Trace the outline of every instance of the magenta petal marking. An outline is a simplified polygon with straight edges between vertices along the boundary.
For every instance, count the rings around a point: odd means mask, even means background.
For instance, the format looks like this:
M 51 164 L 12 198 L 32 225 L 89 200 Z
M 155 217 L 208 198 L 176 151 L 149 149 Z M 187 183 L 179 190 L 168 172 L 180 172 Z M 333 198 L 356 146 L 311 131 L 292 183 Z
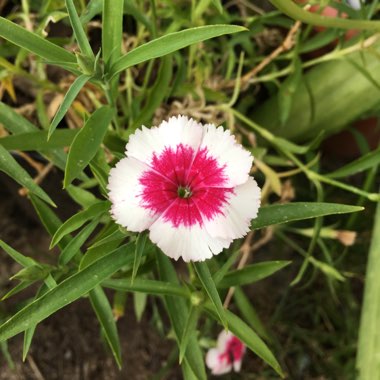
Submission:
M 245 351 L 245 347 L 243 343 L 236 337 L 232 336 L 227 343 L 224 353 L 223 351 L 219 356 L 219 360 L 228 364 L 233 364 L 233 363 L 241 361 L 243 357 Z
M 211 220 L 216 216 L 223 213 L 223 209 L 228 202 L 229 196 L 234 189 L 224 187 L 227 181 L 223 166 L 219 165 L 216 159 L 208 154 L 207 147 L 196 151 L 190 146 L 179 144 L 176 148 L 166 147 L 159 156 L 154 154 L 149 169 L 144 171 L 139 181 L 142 187 L 140 196 L 141 206 L 149 210 L 155 215 L 163 215 L 165 221 L 169 221 L 175 227 L 183 226 L 202 225 L 204 219 Z M 182 192 L 183 188 L 187 191 Z

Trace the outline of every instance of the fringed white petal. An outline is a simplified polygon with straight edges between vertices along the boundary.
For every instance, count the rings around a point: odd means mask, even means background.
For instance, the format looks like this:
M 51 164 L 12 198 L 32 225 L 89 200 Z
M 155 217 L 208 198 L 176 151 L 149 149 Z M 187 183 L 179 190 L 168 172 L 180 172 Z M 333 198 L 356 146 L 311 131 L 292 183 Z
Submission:
M 231 134 L 229 130 L 225 130 L 221 127 L 216 128 L 214 124 L 208 124 L 204 126 L 205 130 L 204 136 L 200 148 L 207 148 L 208 154 L 216 159 L 220 167 L 224 167 L 224 173 L 227 177 L 226 180 L 225 187 L 234 187 L 247 181 L 253 160 L 252 155 L 239 144 L 236 142 L 235 137 Z
M 181 257 L 185 262 L 194 261 L 203 261 L 210 258 L 214 255 L 219 254 L 223 249 L 228 247 L 232 241 L 231 239 L 217 238 L 211 237 L 208 232 L 197 224 L 190 226 L 182 226 L 174 227 L 171 222 L 166 221 L 163 215 L 150 226 L 150 240 L 154 243 L 168 256 L 176 260 Z
M 220 352 L 221 353 L 225 352 L 225 351 L 227 348 L 229 340 L 230 340 L 235 336 L 229 331 L 223 330 L 219 333 L 217 341 L 217 347 Z
M 141 206 L 141 200 L 139 195 L 141 194 L 141 185 L 139 179 L 144 171 L 147 170 L 148 166 L 133 158 L 126 157 L 119 161 L 117 165 L 110 171 L 108 187 L 109 193 L 109 197 L 112 203 L 111 213 L 116 222 L 131 231 L 140 232 L 148 228 L 154 221 L 158 217 L 151 214 L 148 210 Z
M 152 159 L 153 155 L 159 156 L 164 149 L 170 147 L 175 148 L 180 144 L 191 147 L 195 150 L 197 150 L 201 142 L 204 131 L 202 124 L 196 122 L 196 121 L 185 116 L 179 116 L 175 117 L 171 117 L 168 121 L 164 121 L 157 127 L 153 127 L 149 129 L 143 126 L 141 130 L 139 129 L 132 135 L 130 136 L 129 141 L 126 146 L 126 156 L 133 157 L 143 162 L 150 164 Z
M 207 367 L 210 369 L 213 375 L 220 375 L 225 374 L 231 371 L 232 367 L 233 366 L 226 361 L 228 360 L 223 360 L 220 355 L 221 353 L 219 349 L 215 348 L 213 348 L 208 351 L 205 359 Z
M 260 205 L 261 192 L 256 182 L 251 176 L 245 183 L 234 188 L 234 193 L 229 195 L 229 199 L 222 211 L 222 213 L 217 215 L 211 220 L 204 220 L 205 227 L 212 237 L 222 237 L 225 239 L 233 239 L 240 238 L 246 235 L 250 229 L 251 219 L 256 218 Z

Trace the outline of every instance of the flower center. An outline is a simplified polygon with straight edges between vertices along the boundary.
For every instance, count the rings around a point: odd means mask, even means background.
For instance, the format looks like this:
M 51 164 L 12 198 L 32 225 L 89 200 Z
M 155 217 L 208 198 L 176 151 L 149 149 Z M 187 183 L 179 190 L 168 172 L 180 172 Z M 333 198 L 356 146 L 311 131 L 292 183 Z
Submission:
M 185 186 L 179 186 L 177 192 L 177 193 L 180 198 L 185 198 L 183 199 L 190 198 L 192 196 L 192 192 L 190 188 L 191 187 Z
M 150 164 L 151 169 L 145 171 L 139 179 L 141 190 L 139 197 L 140 205 L 156 215 L 162 214 L 165 221 L 169 222 L 175 227 L 183 226 L 202 225 L 204 220 L 211 220 L 223 212 L 233 189 L 225 187 L 226 178 L 224 172 L 224 168 L 208 152 L 206 147 L 196 151 L 190 146 L 180 144 L 175 147 L 167 147 L 158 155 L 154 154 Z

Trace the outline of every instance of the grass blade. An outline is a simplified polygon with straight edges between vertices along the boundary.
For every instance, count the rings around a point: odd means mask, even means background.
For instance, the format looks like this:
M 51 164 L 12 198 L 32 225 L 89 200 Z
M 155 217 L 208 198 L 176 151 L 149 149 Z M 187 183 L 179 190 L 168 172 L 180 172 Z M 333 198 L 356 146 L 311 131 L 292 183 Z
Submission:
M 82 53 L 86 56 L 94 59 L 95 58 L 87 37 L 82 25 L 75 8 L 73 0 L 65 0 L 66 7 L 68 11 L 70 22 L 74 32 L 75 38 L 77 42 Z
M 218 292 L 206 262 L 195 262 L 194 265 L 195 270 L 205 290 L 214 306 L 223 325 L 227 330 L 227 322 L 225 314 L 225 310 L 223 306 Z
M 149 60 L 155 58 L 161 57 L 191 45 L 205 40 L 223 35 L 244 31 L 247 29 L 239 26 L 229 25 L 211 25 L 192 28 L 182 31 L 168 34 L 159 38 L 155 39 L 136 48 L 118 59 L 110 69 L 110 75 L 114 75 L 132 66 Z
M 64 181 L 64 187 L 66 187 L 76 178 L 80 175 L 82 171 L 88 164 L 95 155 L 107 131 L 109 125 L 114 114 L 114 110 L 108 106 L 103 106 L 95 111 L 87 121 L 76 136 L 70 148 L 66 165 Z
M 42 188 L 35 183 L 26 170 L 22 168 L 7 150 L 0 144 L 0 170 L 15 180 L 15 181 L 46 202 L 55 207 L 55 204 L 52 200 Z
M 361 211 L 365 208 L 361 207 L 340 204 L 316 202 L 294 202 L 288 204 L 264 206 L 260 208 L 257 218 L 252 221 L 251 228 L 254 229 L 259 229 L 273 225 L 323 216 L 329 215 L 349 213 Z
M 327 174 L 328 177 L 333 178 L 343 178 L 360 172 L 372 168 L 380 163 L 380 148 L 377 149 L 368 153 L 356 160 L 351 162 L 343 167 L 331 173 Z
M 121 55 L 122 34 L 123 12 L 124 0 L 104 0 L 103 3 L 102 32 L 102 49 L 103 59 L 106 65 L 112 65 L 115 60 Z
M 33 132 L 38 130 L 38 128 L 12 109 L 12 108 L 0 101 L 0 123 L 2 123 L 7 130 L 13 134 L 17 134 Z
M 131 279 L 131 283 L 132 285 L 137 274 L 138 269 L 140 265 L 142 256 L 144 251 L 146 242 L 147 240 L 148 235 L 145 231 L 145 233 L 140 233 L 137 238 L 136 243 L 135 257 L 134 262 L 132 275 Z
M 32 151 L 44 151 L 54 149 L 61 149 L 65 147 L 70 146 L 78 131 L 74 129 L 59 129 L 49 141 L 47 141 L 48 134 L 47 131 L 42 131 L 42 130 L 31 132 L 22 133 L 14 135 L 7 136 L 0 139 L 0 143 L 5 149 L 9 150 Z
M 70 87 L 65 95 L 63 100 L 49 127 L 48 135 L 48 139 L 50 139 L 53 133 L 58 125 L 65 115 L 78 94 L 83 87 L 91 77 L 87 75 L 82 75 L 77 77 Z
M 185 301 L 177 297 L 166 296 L 164 297 L 166 309 L 174 331 L 178 346 L 180 346 L 180 339 L 183 335 L 183 330 L 184 332 L 186 318 L 189 312 L 188 307 Z M 189 338 L 188 347 L 185 354 L 183 363 L 189 367 L 194 374 L 194 378 L 201 380 L 207 380 L 204 362 L 203 355 L 196 338 L 195 334 L 191 334 L 191 337 Z M 179 286 L 178 279 L 174 267 L 168 258 L 160 252 L 157 253 L 157 258 L 159 274 L 162 281 L 169 282 L 175 285 Z
M 110 205 L 109 201 L 100 201 L 86 209 L 79 212 L 71 217 L 62 224 L 55 232 L 53 236 L 51 244 L 51 248 L 58 244 L 63 237 L 79 228 L 90 219 L 93 219 L 98 217 L 109 209 Z
M 63 266 L 68 264 L 75 255 L 80 252 L 80 248 L 88 238 L 94 230 L 99 222 L 98 219 L 94 219 L 94 220 L 81 230 L 66 246 L 62 251 L 59 257 L 59 265 Z
M 121 357 L 121 352 L 119 338 L 116 324 L 110 304 L 103 290 L 100 286 L 96 286 L 89 294 L 92 306 L 97 316 L 99 322 L 105 334 L 105 336 L 113 355 L 120 370 L 122 364 Z
M 26 267 L 36 265 L 36 261 L 29 257 L 25 256 L 11 247 L 2 240 L 0 240 L 0 246 L 13 260 L 21 265 L 21 266 Z
M 281 269 L 287 266 L 292 262 L 289 261 L 269 261 L 265 262 L 249 265 L 241 269 L 232 271 L 226 274 L 222 280 L 217 284 L 218 287 L 225 288 L 241 285 L 251 284 L 252 283 L 263 279 L 271 275 Z
M 178 296 L 188 298 L 189 296 L 188 292 L 182 287 L 178 285 L 167 282 L 154 280 L 144 279 L 135 279 L 132 285 L 130 278 L 126 278 L 124 279 L 110 279 L 103 282 L 102 286 L 116 290 L 123 291 L 139 292 L 157 295 L 161 295 Z
M 16 45 L 17 45 L 47 60 L 54 64 L 65 63 L 76 63 L 76 59 L 74 55 L 62 48 L 50 42 L 36 34 L 28 31 L 14 23 L 0 16 L 0 36 Z
M 0 343 L 35 325 L 65 306 L 73 302 L 87 293 L 107 278 L 124 266 L 127 258 L 125 251 L 126 246 L 122 246 L 84 269 L 76 273 L 59 284 L 53 289 L 49 291 L 44 295 L 26 306 L 0 326 Z
M 179 351 L 179 363 L 181 364 L 185 355 L 189 340 L 191 336 L 191 335 L 195 334 L 196 330 L 196 328 L 199 316 L 199 309 L 196 307 L 192 306 L 188 315 L 183 332 L 180 342 Z
M 358 372 L 357 380 L 375 379 L 379 377 L 380 369 L 380 336 L 379 331 L 380 309 L 380 281 L 378 280 L 380 271 L 380 201 L 377 205 L 377 209 L 375 217 L 375 223 L 373 228 L 371 245 L 369 251 L 369 256 L 367 266 L 366 278 L 364 296 L 359 333 L 358 350 L 356 365 Z

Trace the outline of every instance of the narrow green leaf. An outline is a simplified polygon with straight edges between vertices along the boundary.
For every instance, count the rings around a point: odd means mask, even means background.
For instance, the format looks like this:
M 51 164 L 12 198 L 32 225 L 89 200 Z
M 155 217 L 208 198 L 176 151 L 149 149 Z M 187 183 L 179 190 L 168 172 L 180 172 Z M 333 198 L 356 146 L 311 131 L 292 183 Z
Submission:
M 380 148 L 375 150 L 370 152 L 356 160 L 351 162 L 343 167 L 331 173 L 327 174 L 328 177 L 333 178 L 343 178 L 360 172 L 372 168 L 380 163 Z
M 69 109 L 71 105 L 81 90 L 91 77 L 88 75 L 82 75 L 77 77 L 70 87 L 65 95 L 63 100 L 52 121 L 49 127 L 48 136 L 49 140 L 60 122 L 63 118 Z
M 148 295 L 147 293 L 137 292 L 133 292 L 133 296 L 134 310 L 136 318 L 137 321 L 140 322 L 143 314 L 146 308 Z
M 168 34 L 159 38 L 155 39 L 136 48 L 118 59 L 111 68 L 110 72 L 112 76 L 132 66 L 146 61 L 155 58 L 161 57 L 183 48 L 199 42 L 226 34 L 230 34 L 247 30 L 244 28 L 239 26 L 229 25 L 211 25 L 192 28 L 182 31 Z
M 62 48 L 50 42 L 36 34 L 28 31 L 14 23 L 0 16 L 0 36 L 9 41 L 53 63 L 76 63 L 76 59 L 74 55 Z
M 371 243 L 369 250 L 365 282 L 364 299 L 362 308 L 360 325 L 358 347 L 358 352 L 356 361 L 356 365 L 358 372 L 357 380 L 377 379 L 380 372 L 380 336 L 379 331 L 380 309 L 380 281 L 378 280 L 380 271 L 380 201 L 377 205 Z
M 208 295 L 216 310 L 223 325 L 227 329 L 228 327 L 227 322 L 225 314 L 225 310 L 222 303 L 218 292 L 206 262 L 194 262 L 194 268 L 203 287 Z
M 94 219 L 85 227 L 73 238 L 71 240 L 62 251 L 59 257 L 59 265 L 62 266 L 67 265 L 76 254 L 80 252 L 80 248 L 92 233 L 96 227 L 99 221 L 98 219 Z
M 53 268 L 45 265 L 36 264 L 24 268 L 11 277 L 11 280 L 16 279 L 25 282 L 32 282 L 45 279 L 52 269 Z
M 5 149 L 9 150 L 32 151 L 42 151 L 61 148 L 69 146 L 78 132 L 78 130 L 72 129 L 59 129 L 49 141 L 47 141 L 48 132 L 40 130 L 41 131 L 22 133 L 23 134 L 12 135 L 0 138 L 0 143 Z
M 256 282 L 265 278 L 271 275 L 281 269 L 285 267 L 291 263 L 290 261 L 268 261 L 259 263 L 246 266 L 241 269 L 232 271 L 226 274 L 222 280 L 218 283 L 218 287 L 225 288 L 241 285 L 250 284 Z
M 123 246 L 105 256 L 89 266 L 66 279 L 44 295 L 26 306 L 0 326 L 0 342 L 6 340 L 35 325 L 65 306 L 73 302 L 87 293 L 107 278 L 124 266 L 127 258 L 125 252 L 126 246 Z
M 25 331 L 24 335 L 22 360 L 25 361 L 26 358 L 30 348 L 35 331 L 37 327 L 37 325 L 33 325 Z M 38 299 L 40 297 L 44 294 L 49 290 L 54 288 L 57 284 L 50 274 L 45 280 L 45 284 L 41 285 L 34 298 L 34 300 Z
M 14 370 L 15 369 L 15 365 L 13 361 L 9 351 L 7 342 L 1 342 L 0 345 L 0 349 L 10 369 Z
M 78 186 L 70 185 L 69 185 L 66 190 L 69 196 L 78 204 L 83 208 L 87 208 L 98 202 L 99 202 L 99 200 L 93 193 Z
M 220 269 L 216 271 L 213 275 L 213 280 L 218 287 L 218 283 L 222 280 L 236 260 L 240 253 L 240 250 L 235 250 L 237 251 L 233 252 L 223 264 L 220 268 Z
M 268 364 L 282 377 L 284 377 L 282 370 L 278 362 L 263 340 L 243 321 L 237 316 L 228 310 L 226 310 L 226 317 L 228 322 L 229 330 L 237 337 L 251 350 Z M 214 307 L 208 306 L 206 304 L 206 309 L 209 313 L 215 320 L 219 321 L 219 317 Z
M 4 127 L 14 135 L 22 134 L 25 133 L 40 132 L 38 128 L 31 123 L 26 119 L 20 115 L 11 108 L 0 102 L 0 123 L 2 123 Z M 55 166 L 63 170 L 65 166 L 66 158 L 66 153 L 61 150 L 50 150 L 45 152 L 44 151 L 40 151 L 41 154 L 49 159 L 49 161 L 53 162 Z M 41 141 L 33 140 L 37 144 L 41 144 Z M 10 139 L 14 136 L 9 136 Z
M 0 301 L 3 301 L 7 299 L 25 289 L 34 283 L 36 281 L 22 281 L 9 291 L 3 296 L 1 297 Z
M 22 116 L 13 110 L 12 108 L 0 101 L 0 121 L 7 130 L 13 134 L 17 134 L 33 132 L 39 129 Z
M 75 38 L 78 43 L 80 49 L 83 54 L 88 57 L 95 58 L 92 50 L 85 32 L 79 18 L 78 14 L 77 14 L 73 0 L 65 0 L 66 6 L 69 16 L 70 22 L 74 32 Z
M 199 308 L 192 306 L 191 307 L 185 325 L 182 336 L 180 340 L 179 353 L 179 363 L 181 364 L 185 355 L 188 344 L 190 337 L 196 333 L 196 328 L 200 313 Z
M 137 274 L 139 266 L 140 266 L 142 256 L 144 252 L 146 242 L 148 237 L 148 233 L 144 232 L 138 235 L 136 242 L 135 258 L 134 261 L 132 276 L 131 281 L 132 285 Z
M 247 323 L 253 328 L 256 333 L 268 342 L 272 342 L 270 336 L 259 317 L 259 316 L 252 304 L 251 300 L 247 297 L 240 287 L 236 287 L 234 293 L 234 300 L 237 307 Z
M 61 220 L 57 216 L 51 209 L 51 208 L 38 198 L 32 195 L 30 197 L 32 204 L 35 209 L 38 216 L 50 236 L 53 236 L 58 229 L 62 224 Z M 68 243 L 71 237 L 69 235 L 63 237 L 59 243 L 57 243 L 62 250 Z
M 32 326 L 25 331 L 23 343 L 23 350 L 22 359 L 24 363 L 27 356 L 30 349 L 31 345 L 37 326 L 38 325 L 33 325 L 35 326 Z
M 186 302 L 178 297 L 166 296 L 164 297 L 166 309 L 174 331 L 178 346 L 180 346 L 180 338 L 182 337 L 185 326 L 185 322 L 189 311 Z M 201 380 L 206 380 L 207 378 L 205 368 L 203 355 L 196 338 L 195 334 L 191 334 L 193 335 L 189 338 L 188 347 L 185 354 L 183 365 L 188 365 L 188 366 L 194 374 L 196 379 Z M 168 257 L 157 250 L 157 259 L 159 274 L 162 281 L 171 283 L 175 285 L 179 286 L 178 279 L 174 268 Z
M 106 133 L 114 113 L 113 109 L 107 106 L 103 106 L 94 112 L 81 129 L 74 139 L 69 152 L 65 172 L 64 187 L 67 187 L 73 180 L 79 176 L 82 171 L 88 164 L 95 155 Z
M 199 380 L 192 370 L 189 364 L 185 361 L 183 363 L 182 361 L 181 367 L 183 378 L 183 380 Z
M 261 207 L 258 214 L 258 217 L 252 221 L 251 228 L 254 229 L 259 229 L 273 225 L 323 216 L 329 215 L 349 213 L 361 211 L 365 208 L 361 207 L 340 204 L 316 202 L 292 202 L 294 203 L 272 205 Z
M 103 3 L 102 28 L 102 49 L 103 59 L 106 65 L 111 64 L 121 55 L 122 32 L 123 14 L 123 10 L 124 0 L 104 0 Z
M 51 248 L 55 246 L 64 236 L 74 231 L 79 228 L 85 223 L 89 220 L 98 217 L 109 209 L 110 205 L 109 201 L 101 201 L 86 209 L 79 212 L 71 217 L 62 224 L 55 232 L 53 236 L 51 244 Z
M 54 202 L 51 199 L 42 188 L 35 183 L 26 170 L 22 168 L 7 150 L 0 144 L 0 170 L 12 178 L 18 183 L 43 200 L 53 206 L 55 206 Z
M 108 233 L 104 236 L 102 236 L 100 240 L 96 240 L 89 249 L 95 248 L 106 243 L 111 242 L 116 240 L 125 239 L 127 235 L 122 231 L 120 230 L 119 226 L 115 224 L 111 230 L 110 228 L 109 233 Z
M 26 267 L 32 266 L 36 264 L 35 260 L 29 257 L 25 256 L 11 247 L 2 240 L 0 240 L 0 246 L 7 254 L 13 258 L 13 260 L 20 264 L 21 266 Z
M 186 289 L 178 285 L 167 282 L 154 280 L 144 279 L 135 279 L 132 285 L 130 278 L 124 278 L 122 279 L 110 279 L 103 282 L 102 286 L 113 289 L 123 291 L 140 292 L 150 294 L 159 295 L 163 295 L 178 296 L 188 298 L 189 294 Z
M 80 263 L 80 269 L 84 268 L 103 257 L 106 253 L 111 251 L 115 249 L 125 240 L 125 236 L 112 241 L 107 242 L 102 244 L 95 247 L 90 247 L 85 254 L 82 259 Z M 134 244 L 130 246 L 132 250 L 131 252 L 134 252 L 135 248 Z M 132 253 L 131 265 L 133 264 L 134 256 Z
M 212 0 L 212 4 L 213 4 L 220 14 L 224 13 L 223 12 L 223 7 L 221 1 L 222 0 Z
M 113 355 L 120 370 L 122 363 L 121 356 L 121 352 L 119 338 L 116 324 L 110 304 L 101 286 L 96 286 L 89 294 L 92 306 L 97 316 L 99 322 L 105 334 L 105 336 Z
M 147 98 L 145 105 L 134 122 L 133 125 L 136 127 L 150 123 L 152 117 L 154 113 L 157 109 L 162 103 L 164 99 L 167 95 L 167 91 L 169 87 L 170 82 L 172 78 L 173 71 L 172 66 L 172 56 L 165 56 L 162 61 L 157 77 L 157 79 L 152 88 Z
M 301 80 L 302 74 L 302 68 L 300 60 L 298 58 L 293 61 L 293 72 L 285 80 L 281 85 L 278 95 L 280 118 L 281 127 L 285 124 L 289 117 L 294 97 Z

